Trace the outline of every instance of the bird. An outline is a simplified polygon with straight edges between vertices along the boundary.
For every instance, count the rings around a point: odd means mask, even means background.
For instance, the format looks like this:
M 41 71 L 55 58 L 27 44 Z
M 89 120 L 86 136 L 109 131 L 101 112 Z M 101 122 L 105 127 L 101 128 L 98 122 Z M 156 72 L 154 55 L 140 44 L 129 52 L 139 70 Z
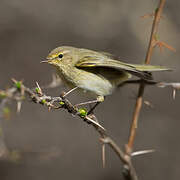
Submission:
M 79 48 L 68 46 L 61 46 L 52 50 L 49 54 L 44 62 L 54 66 L 58 75 L 65 84 L 72 89 L 77 88 L 81 90 L 81 91 L 89 96 L 95 97 L 95 101 L 88 101 L 91 102 L 97 102 L 96 106 L 101 102 L 103 102 L 105 97 L 112 94 L 121 84 L 129 80 L 133 75 L 145 81 L 149 81 L 153 79 L 151 73 L 158 71 L 167 71 L 171 69 L 165 67 L 141 64 L 132 64 L 123 62 L 119 60 L 114 59 L 112 54 L 83 48 Z

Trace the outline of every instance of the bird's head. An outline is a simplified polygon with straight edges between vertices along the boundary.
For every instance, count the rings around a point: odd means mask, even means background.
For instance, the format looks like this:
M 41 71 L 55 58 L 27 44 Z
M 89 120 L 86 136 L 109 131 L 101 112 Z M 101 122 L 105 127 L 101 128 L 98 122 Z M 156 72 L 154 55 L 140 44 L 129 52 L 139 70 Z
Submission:
M 58 47 L 52 50 L 46 58 L 46 61 L 42 61 L 43 63 L 47 63 L 57 67 L 57 66 L 59 67 L 69 65 L 67 66 L 72 66 L 76 63 L 77 55 L 76 56 L 77 52 L 77 48 L 72 47 L 68 46 L 60 46 L 62 47 Z

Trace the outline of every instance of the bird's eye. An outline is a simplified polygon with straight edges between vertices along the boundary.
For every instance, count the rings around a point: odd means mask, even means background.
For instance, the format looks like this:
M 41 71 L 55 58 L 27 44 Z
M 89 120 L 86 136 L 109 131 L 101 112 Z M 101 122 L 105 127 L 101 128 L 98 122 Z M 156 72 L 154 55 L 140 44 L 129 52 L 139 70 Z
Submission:
M 60 59 L 63 58 L 63 54 L 59 54 L 58 56 Z

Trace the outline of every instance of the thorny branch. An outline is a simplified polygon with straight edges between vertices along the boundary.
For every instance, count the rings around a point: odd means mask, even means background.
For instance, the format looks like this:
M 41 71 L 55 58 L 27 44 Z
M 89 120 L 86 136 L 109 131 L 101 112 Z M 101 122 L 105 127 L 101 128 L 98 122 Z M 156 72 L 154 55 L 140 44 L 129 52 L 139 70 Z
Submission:
M 142 82 L 140 85 L 138 93 L 135 107 L 133 117 L 132 124 L 129 137 L 128 143 L 126 147 L 126 153 L 130 155 L 132 151 L 135 138 L 136 131 L 137 129 L 137 125 L 139 117 L 139 116 L 141 109 L 143 100 L 143 96 L 145 87 L 145 83 Z M 160 19 L 165 2 L 165 0 L 160 0 L 159 5 L 155 12 L 154 18 L 152 26 L 151 34 L 148 49 L 146 55 L 145 64 L 149 64 L 152 56 L 152 51 L 153 53 L 154 46 L 153 42 L 157 33 L 158 29 L 158 27 Z
M 142 106 L 143 100 L 143 96 L 145 88 L 145 84 L 146 83 L 142 82 L 139 87 L 139 89 L 136 101 L 134 112 L 132 120 L 132 124 L 131 126 L 129 138 L 128 143 L 126 146 L 126 153 L 131 159 L 131 154 L 133 150 L 133 145 L 135 140 L 136 130 L 137 132 L 137 127 L 139 116 Z M 154 45 L 154 41 L 158 31 L 158 27 L 160 20 L 162 12 L 165 2 L 165 0 L 160 0 L 159 3 L 158 7 L 155 12 L 154 18 L 152 26 L 151 34 L 148 49 L 146 54 L 145 63 L 145 64 L 149 64 L 152 56 L 153 50 L 155 46 Z
M 66 109 L 69 113 L 73 115 L 78 116 L 84 121 L 87 123 L 92 125 L 99 134 L 101 138 L 100 138 L 102 143 L 104 144 L 108 144 L 114 151 L 118 156 L 122 162 L 126 165 L 132 177 L 136 177 L 136 174 L 133 166 L 126 155 L 125 154 L 120 148 L 108 135 L 105 129 L 99 124 L 95 115 L 94 114 L 90 114 L 88 115 L 83 113 L 67 99 L 65 95 L 67 93 L 63 92 L 59 97 L 55 97 L 49 96 L 43 93 L 39 85 L 37 83 L 38 87 L 33 90 L 27 87 L 21 82 L 14 79 L 13 80 L 13 81 L 16 87 L 13 87 L 4 91 L 5 90 L 0 90 L 0 94 L 4 96 L 3 101 L 14 100 L 18 102 L 21 100 L 23 100 L 28 97 L 35 103 L 40 104 L 46 106 L 50 109 Z M 4 104 L 1 103 L 2 106 L 6 105 L 3 103 Z M 136 180 L 136 178 L 133 178 L 133 180 Z
M 45 94 L 42 90 L 38 83 L 36 82 L 37 87 L 31 89 L 27 87 L 21 82 L 14 79 L 11 80 L 13 81 L 15 86 L 6 90 L 0 90 L 0 119 L 3 115 L 3 111 L 2 113 L 3 108 L 6 104 L 8 101 L 13 100 L 17 102 L 17 104 L 22 102 L 23 101 L 28 98 L 33 102 L 48 107 L 49 111 L 51 109 L 65 109 L 71 114 L 80 117 L 80 119 L 89 124 L 93 126 L 98 133 L 99 133 L 101 142 L 105 145 L 106 144 L 110 146 L 117 155 L 119 158 L 123 163 L 126 170 L 125 175 L 126 175 L 130 176 L 132 180 L 137 180 L 137 176 L 135 170 L 133 166 L 130 158 L 113 140 L 107 133 L 107 132 L 104 127 L 103 127 L 99 124 L 95 115 L 93 114 L 88 115 L 79 109 L 70 102 L 65 95 L 68 93 L 62 92 L 60 96 L 56 97 L 53 97 Z M 148 84 L 149 85 L 154 85 L 161 88 L 170 87 L 174 90 L 172 91 L 180 90 L 180 83 L 172 83 L 158 82 L 160 83 L 152 82 L 143 82 Z M 132 156 L 152 152 L 152 150 L 147 150 L 145 151 L 135 152 L 130 155 Z M 54 88 L 55 87 L 59 85 L 59 81 L 57 84 L 54 79 L 52 83 Z M 141 79 L 133 82 L 129 81 L 129 83 L 141 83 Z M 48 85 L 44 87 L 52 87 Z

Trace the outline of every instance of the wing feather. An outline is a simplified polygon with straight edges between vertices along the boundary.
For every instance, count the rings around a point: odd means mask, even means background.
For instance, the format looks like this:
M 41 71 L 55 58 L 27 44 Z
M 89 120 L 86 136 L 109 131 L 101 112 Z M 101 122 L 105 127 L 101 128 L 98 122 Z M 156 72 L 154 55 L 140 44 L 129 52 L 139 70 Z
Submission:
M 77 62 L 76 67 L 80 68 L 95 67 L 107 67 L 115 69 L 121 71 L 125 71 L 137 76 L 141 78 L 149 80 L 153 78 L 152 77 L 150 73 L 141 71 L 137 69 L 136 68 L 135 66 L 131 64 L 127 64 L 116 60 L 109 59 L 105 57 L 93 56 L 85 56 Z

